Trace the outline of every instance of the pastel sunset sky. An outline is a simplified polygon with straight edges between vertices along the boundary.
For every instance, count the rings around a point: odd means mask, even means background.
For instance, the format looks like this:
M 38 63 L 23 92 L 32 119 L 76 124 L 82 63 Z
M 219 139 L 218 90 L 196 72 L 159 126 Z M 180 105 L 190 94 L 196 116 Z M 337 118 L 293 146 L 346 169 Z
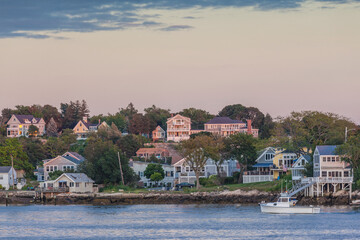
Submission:
M 0 109 L 17 105 L 50 104 L 59 107 L 60 103 L 83 98 L 88 102 L 92 114 L 112 113 L 132 102 L 140 110 L 153 104 L 159 107 L 168 108 L 175 112 L 188 107 L 201 108 L 215 114 L 225 105 L 239 103 L 248 106 L 258 107 L 261 111 L 270 113 L 273 117 L 288 115 L 291 111 L 314 110 L 338 113 L 360 124 L 360 1 L 332 0 L 307 1 L 303 0 L 175 0 L 130 0 L 126 1 L 64 0 L 1 0 L 0 5 Z

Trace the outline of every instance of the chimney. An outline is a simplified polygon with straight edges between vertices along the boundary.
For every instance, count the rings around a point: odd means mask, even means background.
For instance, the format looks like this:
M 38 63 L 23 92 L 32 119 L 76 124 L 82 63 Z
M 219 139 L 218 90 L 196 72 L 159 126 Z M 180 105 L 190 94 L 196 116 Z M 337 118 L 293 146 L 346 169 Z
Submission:
M 174 115 L 175 114 L 171 113 L 171 117 L 174 117 Z
M 252 127 L 251 123 L 252 125 L 252 120 L 248 119 L 247 122 L 247 132 L 248 134 L 252 134 Z
M 84 116 L 83 119 L 84 122 L 87 123 L 87 116 Z
M 99 125 L 101 122 L 100 118 L 98 121 Z

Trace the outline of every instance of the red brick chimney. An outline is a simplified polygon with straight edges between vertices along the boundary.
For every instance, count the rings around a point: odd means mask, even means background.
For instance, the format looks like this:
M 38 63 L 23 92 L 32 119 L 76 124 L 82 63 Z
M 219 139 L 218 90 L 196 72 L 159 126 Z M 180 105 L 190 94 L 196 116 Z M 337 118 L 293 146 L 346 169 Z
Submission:
M 252 134 L 252 126 L 251 123 L 252 125 L 252 120 L 249 120 L 248 118 L 247 123 L 247 132 L 248 134 Z

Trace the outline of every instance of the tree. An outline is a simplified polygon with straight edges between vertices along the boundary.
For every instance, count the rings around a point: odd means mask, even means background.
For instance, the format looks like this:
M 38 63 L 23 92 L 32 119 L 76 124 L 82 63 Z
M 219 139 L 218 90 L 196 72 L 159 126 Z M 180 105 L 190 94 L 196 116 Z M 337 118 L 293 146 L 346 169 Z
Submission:
M 183 109 L 179 114 L 186 117 L 189 117 L 191 120 L 192 129 L 204 129 L 204 124 L 213 118 L 214 118 L 214 115 L 213 115 L 208 112 L 204 110 L 193 108 L 189 108 L 187 109 Z
M 152 131 L 158 126 L 163 127 L 161 128 L 166 129 L 167 125 L 166 124 L 168 118 L 171 117 L 170 110 L 168 109 L 163 109 L 159 108 L 154 105 L 151 106 L 153 107 L 146 108 L 144 109 L 145 115 L 149 122 L 149 127 L 151 132 Z
M 70 103 L 61 103 L 60 108 L 61 109 L 62 125 L 63 128 L 73 128 L 76 123 L 84 117 L 88 117 L 90 110 L 89 112 L 88 106 L 85 100 L 81 101 L 77 100 L 74 102 L 70 101 Z
M 38 126 L 37 128 L 35 125 L 30 125 L 28 131 L 29 136 L 32 137 L 37 136 L 39 132 Z
M 348 163 L 352 166 L 354 175 L 354 182 L 356 183 L 356 187 L 359 188 L 360 186 L 360 134 L 358 133 L 357 135 L 349 137 L 347 142 L 341 145 L 336 148 L 336 153 L 343 156 L 342 160 Z
M 157 186 L 157 183 L 163 179 L 165 178 L 161 175 L 161 173 L 156 172 L 154 173 L 150 176 L 150 180 L 155 182 Z
M 247 170 L 247 169 L 249 165 L 253 165 L 257 157 L 256 144 L 257 139 L 256 139 L 251 135 L 240 133 L 239 134 L 231 135 L 227 138 L 224 141 L 224 150 L 227 154 L 228 157 L 235 159 L 239 162 L 240 168 L 239 182 L 242 182 L 242 177 L 245 170 Z
M 138 137 L 137 139 L 136 136 L 132 135 L 124 135 L 126 136 L 122 136 L 117 142 L 118 147 L 121 149 L 121 152 L 125 153 L 127 157 L 131 157 L 136 155 L 137 150 L 142 147 L 143 147 L 143 144 L 138 141 Z
M 142 114 L 138 113 L 132 116 L 132 118 L 129 123 L 129 129 L 130 133 L 135 134 L 147 134 L 147 136 L 150 132 L 150 123 L 149 119 Z
M 144 172 L 144 176 L 149 179 L 156 182 L 160 181 L 165 178 L 165 173 L 163 167 L 160 165 L 162 164 L 149 163 L 151 164 L 148 164 Z M 156 179 L 157 180 L 152 180 L 152 179 Z
M 88 138 L 86 148 L 85 146 L 84 156 L 87 160 L 82 163 L 79 169 L 84 172 L 97 183 L 101 184 L 106 183 L 104 184 L 111 183 L 115 184 L 121 182 L 121 176 L 119 168 L 118 156 L 118 152 L 120 152 L 120 156 L 123 174 L 124 174 L 124 179 L 127 184 L 131 184 L 135 182 L 137 178 L 135 174 L 128 164 L 128 159 L 125 155 L 121 154 L 121 150 L 111 141 L 104 141 L 95 135 Z
M 10 166 L 12 165 L 11 158 L 13 158 L 14 166 L 15 169 L 19 169 L 24 170 L 28 173 L 30 173 L 33 168 L 29 162 L 28 157 L 24 151 L 22 146 L 17 138 L 9 138 L 2 142 L 0 144 L 0 166 Z
M 20 138 L 19 140 L 21 145 L 22 145 L 24 151 L 28 157 L 28 160 L 30 164 L 34 167 L 35 167 L 41 163 L 41 159 L 42 160 L 46 159 L 47 155 L 46 157 L 45 147 L 39 139 L 35 138 Z
M 52 137 L 57 137 L 58 135 L 58 130 L 57 125 L 53 117 L 52 116 L 48 123 L 46 128 L 46 132 L 47 136 Z
M 271 133 L 275 126 L 275 122 L 274 124 L 272 117 L 271 118 L 270 114 L 266 114 L 262 125 L 261 126 L 259 130 L 260 132 L 260 138 L 263 139 L 267 139 L 271 137 L 272 135 Z
M 190 166 L 191 169 L 195 172 L 196 178 L 196 186 L 198 190 L 200 187 L 200 183 L 199 181 L 200 175 L 204 168 L 209 157 L 211 157 L 213 153 L 212 154 L 214 143 L 214 138 L 207 136 L 199 136 L 192 139 L 189 139 L 181 142 L 178 147 L 180 152 L 183 156 L 186 164 Z

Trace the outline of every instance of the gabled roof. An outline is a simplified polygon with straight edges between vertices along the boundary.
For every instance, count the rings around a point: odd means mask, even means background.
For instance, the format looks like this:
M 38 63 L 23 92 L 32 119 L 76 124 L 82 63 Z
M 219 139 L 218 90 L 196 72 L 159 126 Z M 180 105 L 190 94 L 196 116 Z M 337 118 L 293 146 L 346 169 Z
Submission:
M 63 173 L 62 175 L 57 178 L 54 182 L 55 182 L 63 176 L 65 175 L 67 177 L 72 181 L 76 183 L 85 182 L 94 183 L 94 181 L 85 174 L 83 173 Z
M 10 166 L 1 166 L 0 169 L 0 173 L 9 173 L 12 167 Z
M 187 117 L 183 116 L 179 114 L 176 114 L 176 115 L 167 119 L 167 123 L 172 120 L 176 118 L 178 118 L 186 120 L 191 122 L 191 119 Z
M 244 122 L 237 120 L 230 119 L 229 117 L 216 117 L 212 119 L 206 123 L 204 124 L 233 124 L 244 123 Z
M 304 159 L 305 159 L 305 160 L 308 164 L 311 159 L 311 156 L 309 155 L 301 155 L 300 157 L 295 160 L 292 166 L 294 167 L 299 164 L 301 160 Z
M 86 160 L 83 156 L 76 152 L 67 152 L 61 156 L 65 156 L 69 155 L 76 159 L 80 161 L 82 161 Z
M 71 156 L 61 156 L 64 158 L 78 165 L 83 161 L 77 160 L 79 159 L 74 158 Z
M 14 114 L 14 115 L 18 120 L 20 123 L 25 124 L 27 123 L 25 121 L 27 120 L 31 122 L 29 123 L 34 123 L 36 124 L 40 122 L 42 118 L 36 118 L 32 115 L 20 115 Z M 32 121 L 35 119 L 35 122 Z
M 321 146 L 317 146 L 316 148 L 318 151 L 320 155 L 338 155 L 335 152 L 335 151 L 337 147 L 336 145 L 325 145 Z

